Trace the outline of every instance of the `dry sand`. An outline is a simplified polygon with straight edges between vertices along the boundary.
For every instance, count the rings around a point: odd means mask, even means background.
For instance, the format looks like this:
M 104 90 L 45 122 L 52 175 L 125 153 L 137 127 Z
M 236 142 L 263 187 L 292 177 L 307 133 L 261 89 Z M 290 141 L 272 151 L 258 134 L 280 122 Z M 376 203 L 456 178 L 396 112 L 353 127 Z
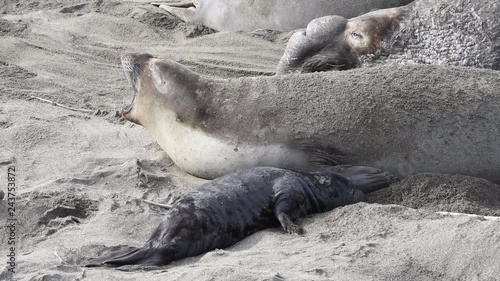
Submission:
M 32 0 L 28 1 L 0 1 L 0 139 L 0 187 L 6 192 L 8 166 L 16 166 L 17 202 L 16 254 L 17 258 L 16 275 L 6 271 L 8 231 L 0 233 L 0 280 L 357 280 L 500 280 L 500 222 L 467 217 L 437 215 L 435 211 L 469 212 L 484 215 L 500 215 L 500 187 L 484 180 L 467 177 L 427 174 L 410 177 L 369 197 L 374 202 L 397 205 L 357 204 L 300 220 L 307 232 L 304 236 L 287 235 L 277 228 L 257 233 L 230 248 L 183 260 L 158 268 L 127 267 L 120 269 L 82 268 L 81 264 L 104 248 L 122 244 L 137 246 L 143 244 L 161 219 L 165 210 L 145 204 L 141 198 L 164 203 L 203 182 L 180 171 L 165 154 L 143 128 L 125 121 L 114 114 L 131 100 L 131 90 L 122 73 L 119 63 L 119 53 L 133 51 L 146 52 L 180 61 L 198 72 L 215 77 L 234 77 L 272 74 L 284 48 L 282 40 L 270 34 L 265 37 L 242 33 L 215 33 L 197 24 L 185 24 L 142 1 L 123 2 L 97 1 L 84 3 L 72 0 Z M 90 113 L 69 110 L 29 98 L 31 96 L 49 99 L 75 108 L 88 109 Z M 0 201 L 0 220 L 3 226 L 7 218 L 7 200 Z

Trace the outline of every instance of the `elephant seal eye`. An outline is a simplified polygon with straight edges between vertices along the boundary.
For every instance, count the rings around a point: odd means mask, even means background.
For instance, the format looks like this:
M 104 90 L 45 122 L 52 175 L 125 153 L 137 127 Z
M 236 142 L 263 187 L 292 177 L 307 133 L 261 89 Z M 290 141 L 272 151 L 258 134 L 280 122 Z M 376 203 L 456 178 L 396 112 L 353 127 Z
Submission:
M 354 32 L 351 33 L 351 34 L 353 38 L 359 40 L 363 39 L 363 37 L 360 33 Z

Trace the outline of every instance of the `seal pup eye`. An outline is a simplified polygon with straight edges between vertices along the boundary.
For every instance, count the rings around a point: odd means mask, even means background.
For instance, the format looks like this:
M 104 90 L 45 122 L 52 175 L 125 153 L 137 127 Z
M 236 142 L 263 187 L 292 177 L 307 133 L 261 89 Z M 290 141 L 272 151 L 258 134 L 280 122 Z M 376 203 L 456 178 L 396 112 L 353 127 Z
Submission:
M 364 38 L 361 34 L 356 32 L 352 32 L 351 35 L 354 39 L 360 40 Z

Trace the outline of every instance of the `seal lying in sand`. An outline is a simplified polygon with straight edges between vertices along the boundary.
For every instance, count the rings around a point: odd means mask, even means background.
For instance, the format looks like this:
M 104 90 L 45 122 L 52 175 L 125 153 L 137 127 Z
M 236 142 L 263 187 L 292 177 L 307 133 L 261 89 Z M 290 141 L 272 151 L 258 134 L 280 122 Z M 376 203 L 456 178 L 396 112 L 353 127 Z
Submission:
M 294 222 L 298 218 L 310 214 L 329 211 L 337 207 L 360 202 L 366 202 L 366 196 L 362 191 L 356 188 L 345 178 L 334 173 L 324 172 L 307 174 L 269 167 L 260 167 L 246 170 L 225 176 L 212 181 L 185 195 L 173 205 L 166 216 L 143 247 L 124 247 L 105 256 L 95 259 L 89 266 L 111 265 L 118 266 L 129 264 L 154 265 L 163 265 L 182 258 L 199 255 L 211 250 L 224 248 L 232 245 L 249 235 L 258 231 L 281 224 L 284 230 L 290 233 L 302 233 L 301 227 Z
M 133 103 L 123 111 L 124 118 L 145 127 L 178 166 L 185 171 L 196 176 L 210 179 L 250 167 L 267 166 L 303 171 L 318 171 L 327 166 L 345 164 L 375 167 L 399 176 L 428 172 L 469 175 L 486 179 L 500 183 L 500 113 L 500 76 L 497 71 L 482 69 L 432 66 L 427 65 L 376 67 L 340 72 L 327 72 L 305 75 L 287 75 L 268 77 L 250 77 L 217 80 L 201 76 L 175 61 L 157 59 L 148 54 L 129 54 L 122 57 L 124 70 L 134 89 Z
M 494 1 L 471 0 L 473 1 L 453 0 L 432 1 L 428 0 L 417 0 L 406 6 L 375 11 L 349 20 L 339 16 L 329 16 L 316 19 L 310 22 L 306 29 L 298 31 L 292 35 L 277 68 L 277 74 L 293 72 L 314 72 L 332 70 L 343 70 L 361 66 L 370 66 L 376 64 L 412 64 L 416 63 L 446 65 L 467 66 L 500 70 L 500 2 Z
M 377 8 L 386 8 L 399 6 L 407 4 L 414 0 L 255 0 L 251 1 L 245 0 L 193 0 L 182 4 L 152 3 L 158 6 L 187 22 L 197 22 L 219 31 L 229 31 L 233 30 L 252 31 L 259 29 L 269 29 L 281 31 L 289 31 L 305 27 L 309 22 L 315 18 L 332 14 L 341 15 L 345 17 L 353 17 Z

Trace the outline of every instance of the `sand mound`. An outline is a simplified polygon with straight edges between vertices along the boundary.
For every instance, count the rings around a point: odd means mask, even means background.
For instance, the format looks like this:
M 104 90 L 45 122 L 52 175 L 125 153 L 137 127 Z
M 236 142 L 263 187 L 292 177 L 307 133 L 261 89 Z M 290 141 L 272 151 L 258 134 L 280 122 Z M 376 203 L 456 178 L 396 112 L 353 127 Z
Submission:
M 500 186 L 483 179 L 465 176 L 455 175 L 457 176 L 437 174 L 418 174 L 409 177 L 385 189 L 376 192 L 370 195 L 370 201 L 382 204 L 399 204 L 410 208 L 425 209 L 435 211 L 457 212 L 493 216 L 500 216 Z

